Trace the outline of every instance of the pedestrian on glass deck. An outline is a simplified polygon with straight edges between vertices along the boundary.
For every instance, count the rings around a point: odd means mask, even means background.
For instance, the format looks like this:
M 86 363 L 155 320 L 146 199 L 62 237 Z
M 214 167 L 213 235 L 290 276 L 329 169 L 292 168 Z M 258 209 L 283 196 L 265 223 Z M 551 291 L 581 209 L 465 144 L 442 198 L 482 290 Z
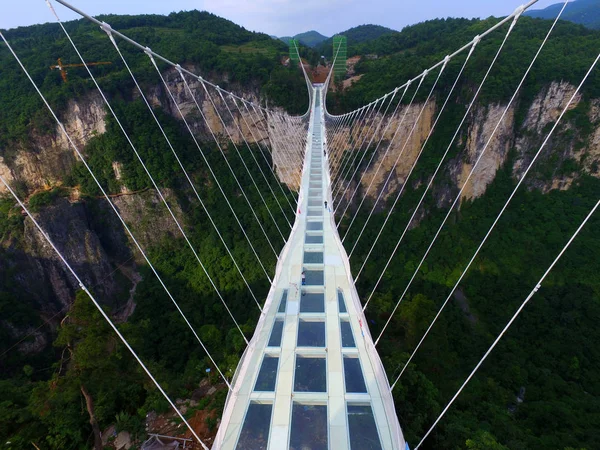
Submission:
M 302 283 L 303 287 L 306 283 L 306 274 L 304 268 L 301 275 Z
M 326 210 L 327 208 L 327 201 L 324 201 L 324 206 Z

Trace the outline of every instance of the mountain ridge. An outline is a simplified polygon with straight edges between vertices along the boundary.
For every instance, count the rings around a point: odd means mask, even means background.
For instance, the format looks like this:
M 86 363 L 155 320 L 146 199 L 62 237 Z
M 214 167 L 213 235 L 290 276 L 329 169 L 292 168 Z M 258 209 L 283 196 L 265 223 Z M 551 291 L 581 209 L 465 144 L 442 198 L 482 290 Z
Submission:
M 561 19 L 573 22 L 594 29 L 600 29 L 600 0 L 576 0 L 569 3 L 562 14 Z M 562 8 L 564 3 L 557 3 L 540 10 L 529 10 L 523 14 L 534 18 L 549 19 L 554 19 Z

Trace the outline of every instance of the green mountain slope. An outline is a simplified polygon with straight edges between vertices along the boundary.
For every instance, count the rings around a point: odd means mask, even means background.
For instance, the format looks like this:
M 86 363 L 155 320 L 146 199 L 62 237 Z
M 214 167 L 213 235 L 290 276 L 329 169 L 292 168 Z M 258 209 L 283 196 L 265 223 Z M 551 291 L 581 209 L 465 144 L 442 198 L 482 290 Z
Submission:
M 561 17 L 563 20 L 567 20 L 591 28 L 600 29 L 600 0 L 577 0 L 570 3 L 565 9 Z M 536 18 L 550 19 L 554 19 L 563 7 L 563 3 L 558 3 L 541 10 L 528 10 L 525 15 Z
M 377 25 L 367 24 L 354 27 L 339 33 L 338 34 L 346 36 L 348 45 L 348 55 L 356 55 L 359 50 L 359 44 L 364 44 L 386 35 L 394 34 L 398 32 L 389 28 Z M 318 47 L 318 49 L 323 55 L 332 56 L 333 51 L 332 47 L 333 43 L 333 38 L 329 38 L 321 43 Z
M 262 33 L 251 32 L 227 20 L 206 12 L 192 11 L 162 15 L 122 16 L 98 16 L 116 29 L 182 65 L 192 65 L 202 74 L 225 87 L 229 84 L 252 85 L 258 91 L 268 82 L 272 74 L 281 72 L 280 58 L 289 51 L 282 42 Z M 64 64 L 79 63 L 78 57 L 56 23 L 7 30 L 4 34 L 38 83 L 43 86 L 50 101 L 60 111 L 66 104 L 67 99 L 93 88 L 84 68 L 69 68 L 68 82 L 64 84 L 58 71 L 49 69 L 60 58 Z M 48 118 L 36 97 L 30 95 L 30 85 L 6 47 L 0 46 L 0 65 L 2 72 L 0 79 L 0 148 L 0 156 L 5 156 L 13 143 L 27 136 L 29 126 L 39 130 Z M 78 20 L 65 23 L 74 41 L 84 49 L 83 55 L 87 62 L 106 61 L 112 64 L 92 67 L 93 72 L 112 95 L 134 88 L 128 73 L 103 32 L 88 21 Z M 141 80 L 152 79 L 154 70 L 146 57 L 126 44 L 121 44 L 122 50 L 132 68 Z M 296 76 L 299 88 L 304 83 L 301 76 Z M 23 92 L 22 96 L 13 96 L 15 90 Z M 22 117 L 18 122 L 14 117 Z
M 301 33 L 294 36 L 294 39 L 296 39 L 303 44 L 309 47 L 314 47 L 322 42 L 327 39 L 327 37 L 313 30 L 307 32 Z

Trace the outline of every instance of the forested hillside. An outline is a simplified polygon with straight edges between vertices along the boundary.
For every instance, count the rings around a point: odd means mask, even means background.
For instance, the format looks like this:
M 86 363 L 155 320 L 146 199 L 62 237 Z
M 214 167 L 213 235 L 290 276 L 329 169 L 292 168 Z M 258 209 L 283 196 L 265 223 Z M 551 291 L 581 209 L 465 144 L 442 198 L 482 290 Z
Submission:
M 304 113 L 308 103 L 300 104 L 292 99 L 303 98 L 306 90 L 301 77 L 291 77 L 280 63 L 280 58 L 289 52 L 285 44 L 265 34 L 250 32 L 226 20 L 205 12 L 192 11 L 164 16 L 154 15 L 132 16 L 99 16 L 99 18 L 130 37 L 145 44 L 158 53 L 168 55 L 182 65 L 193 65 L 203 75 L 226 88 L 241 86 L 258 94 L 264 88 L 268 92 L 272 85 L 277 86 L 279 78 L 296 80 L 295 86 L 288 83 L 287 96 L 277 95 L 274 100 L 296 108 L 296 112 Z M 77 56 L 57 24 L 46 24 L 9 30 L 4 34 L 26 65 L 30 69 L 35 81 L 43 86 L 52 105 L 62 112 L 70 99 L 92 89 L 93 85 L 88 81 L 85 68 L 68 68 L 68 83 L 62 81 L 59 71 L 50 69 L 60 57 L 63 64 L 79 63 Z M 0 111 L 0 150 L 4 157 L 14 144 L 28 134 L 28 127 L 42 131 L 48 124 L 47 113 L 40 108 L 41 102 L 31 94 L 29 82 L 17 67 L 12 56 L 4 47 L 0 53 L 0 63 L 4 69 L 0 82 L 0 101 L 3 106 Z M 123 95 L 134 86 L 113 47 L 105 45 L 106 35 L 100 28 L 83 19 L 66 23 L 67 29 L 81 46 L 84 59 L 90 62 L 111 62 L 109 65 L 93 66 L 92 71 L 103 83 L 104 88 L 112 95 Z M 129 45 L 123 43 L 122 50 L 132 68 L 141 81 L 153 80 L 154 70 L 147 57 Z
M 565 12 L 563 19 L 595 29 L 600 29 L 600 0 L 576 0 L 569 5 Z M 553 19 L 562 8 L 565 3 L 557 3 L 542 9 L 529 10 L 525 14 L 531 17 L 547 19 Z
M 347 39 L 348 51 L 348 56 L 353 56 L 359 54 L 362 49 L 368 48 L 366 43 L 374 40 L 382 36 L 397 33 L 397 31 L 378 25 L 369 24 L 367 25 L 362 25 L 337 33 L 337 34 L 345 36 Z M 329 38 L 318 45 L 317 49 L 321 55 L 325 55 L 329 57 L 333 57 L 333 38 Z
M 3 195 L 0 199 L 0 438 L 2 448 L 92 449 L 96 430 L 128 431 L 134 439 L 143 439 L 147 422 L 169 411 L 167 404 L 70 278 L 10 197 Z M 5 47 L 0 52 L 0 168 L 75 265 L 121 330 L 164 386 L 210 436 L 215 429 L 227 393 L 210 362 L 81 165 L 56 135 L 56 127 Z M 425 445 L 423 449 L 600 449 L 600 335 L 595 319 L 600 316 L 600 217 L 596 215 Z M 600 194 L 600 76 L 597 69 L 542 160 L 508 211 L 394 392 L 398 416 L 408 442 L 414 447 Z M 80 143 L 103 187 L 111 194 L 176 299 L 228 377 L 234 372 L 245 343 L 160 201 L 136 159 L 81 68 L 69 68 L 67 84 L 50 65 L 78 61 L 58 26 L 45 25 L 9 30 L 6 35 L 65 122 L 82 136 Z M 80 20 L 66 24 L 87 60 L 113 63 L 92 68 L 161 187 L 248 339 L 260 314 L 208 219 L 207 210 L 222 230 L 253 290 L 262 302 L 269 285 L 189 134 L 177 116 L 146 57 L 122 44 L 122 49 L 204 199 L 206 210 L 198 203 L 124 68 L 100 29 Z M 569 23 L 560 23 L 539 60 L 537 74 L 526 82 L 514 110 L 514 122 L 502 137 L 508 151 L 481 195 L 463 200 L 419 273 L 378 348 L 390 379 L 395 378 L 517 181 L 519 163 L 536 147 L 555 118 L 542 123 L 540 132 L 526 123 L 558 90 L 564 95 L 580 78 L 600 49 L 600 33 Z M 253 33 L 208 13 L 190 12 L 162 16 L 102 17 L 113 27 L 223 86 L 242 95 L 301 114 L 307 110 L 306 86 L 299 72 L 279 64 L 288 47 L 266 35 Z M 460 19 L 433 20 L 363 42 L 354 51 L 379 57 L 361 60 L 354 69 L 362 77 L 349 87 L 328 93 L 328 109 L 335 114 L 349 111 L 397 87 L 489 27 L 497 18 L 483 21 Z M 503 35 L 499 32 L 479 46 L 444 120 L 437 128 L 356 287 L 365 301 L 441 155 Z M 468 163 L 469 132 L 464 131 L 451 153 L 452 163 L 438 182 L 387 271 L 366 312 L 372 334 L 377 335 L 410 278 L 458 188 L 457 169 Z M 522 17 L 465 127 L 468 131 L 489 120 L 488 113 L 505 105 L 550 22 Z M 193 129 L 209 162 L 224 182 L 224 187 L 270 273 L 277 262 L 213 141 L 197 112 L 188 112 L 200 125 Z M 384 205 L 377 209 L 350 262 L 356 274 L 403 180 L 397 177 Z M 255 211 L 279 252 L 283 244 L 262 205 Z M 251 143 L 245 162 L 255 156 L 266 172 L 272 162 L 257 141 Z M 374 199 L 369 198 L 344 244 L 353 245 Z M 440 89 L 444 93 L 461 66 L 458 61 L 450 63 Z M 169 85 L 180 94 L 183 90 L 173 70 L 161 65 Z M 237 174 L 245 174 L 232 146 L 223 149 Z M 183 431 L 178 419 L 165 415 L 174 433 Z M 286 200 L 273 179 L 271 184 L 282 203 Z M 95 406 L 95 422 L 89 417 L 89 399 Z M 239 176 L 242 187 L 252 183 L 247 175 Z M 341 221 L 340 232 L 348 230 L 349 217 Z M 250 192 L 252 204 L 259 204 L 255 190 Z
M 421 438 L 600 195 L 599 140 L 600 73 L 597 67 L 583 88 L 581 98 L 560 127 L 475 262 L 393 392 L 405 437 L 413 445 Z M 591 449 L 600 447 L 600 435 L 595 425 L 600 419 L 600 385 L 597 342 L 600 337 L 594 319 L 600 312 L 600 260 L 593 255 L 600 251 L 600 218 L 597 213 L 567 254 L 422 448 L 436 449 Z M 545 118 L 537 132 L 534 125 L 551 103 L 579 82 L 600 50 L 600 33 L 563 21 L 556 29 L 509 113 L 513 117 L 489 150 L 501 163 L 483 194 L 463 198 L 457 211 L 453 212 L 426 261 L 416 275 L 378 348 L 392 380 L 398 375 L 521 175 L 520 163 L 538 148 L 557 116 Z M 473 165 L 472 155 L 479 153 L 496 119 L 508 101 L 551 22 L 522 17 L 511 36 L 454 145 L 447 162 L 379 284 L 366 311 L 372 333 L 377 336 L 404 291 L 460 187 L 461 175 Z M 328 110 L 340 114 L 371 101 L 422 72 L 498 20 L 443 19 L 406 27 L 401 33 L 384 36 L 364 45 L 362 54 L 378 54 L 378 59 L 363 59 L 354 67 L 359 78 L 351 86 L 328 93 Z M 505 33 L 505 29 L 477 48 L 442 119 L 439 123 L 356 285 L 363 301 L 369 298 L 392 249 L 409 221 L 431 175 L 452 136 Z M 397 172 L 357 246 L 350 261 L 356 276 L 404 180 L 416 148 L 408 148 Z M 348 252 L 352 249 L 379 191 L 370 192 L 344 243 Z M 450 63 L 430 108 L 439 109 L 463 61 Z M 362 185 L 339 230 L 343 237 L 366 187 Z M 416 99 L 408 117 L 415 117 L 432 85 L 428 79 Z M 394 147 L 392 162 L 401 149 Z M 352 192 L 357 182 L 349 179 Z M 380 153 L 391 143 L 384 141 Z M 401 147 L 402 137 L 394 145 Z
M 77 449 L 93 447 L 95 433 L 115 424 L 116 432 L 129 432 L 134 442 L 145 437 L 146 420 L 171 409 L 102 319 L 31 225 L 7 193 L 0 195 L 0 308 L 4 316 L 0 324 L 0 440 L 2 448 L 28 448 Z M 213 434 L 226 394 L 213 366 L 103 198 L 82 163 L 76 160 L 39 98 L 4 45 L 0 49 L 0 173 L 9 180 L 114 320 L 173 398 L 187 399 L 187 418 L 197 420 L 205 430 L 204 438 Z M 233 309 L 245 335 L 251 337 L 259 312 L 206 214 L 219 226 L 251 288 L 262 302 L 270 286 L 244 237 L 244 232 L 258 244 L 258 254 L 271 274 L 276 261 L 253 214 L 266 221 L 262 225 L 278 252 L 284 244 L 262 205 L 252 212 L 232 181 L 224 154 L 244 187 L 252 183 L 233 147 L 218 148 L 197 112 L 193 124 L 204 155 L 218 176 L 245 230 L 238 227 L 189 133 L 179 118 L 147 57 L 122 42 L 120 46 L 184 165 L 200 191 L 205 207 L 200 205 L 142 100 L 121 60 L 102 31 L 84 20 L 65 24 L 87 61 L 104 61 L 112 63 L 91 68 L 179 220 L 227 304 Z M 66 84 L 52 65 L 78 63 L 77 56 L 58 25 L 51 24 L 8 30 L 5 35 L 80 146 L 94 172 L 140 242 L 175 299 L 229 378 L 235 369 L 245 343 L 194 256 L 179 233 L 117 125 L 107 111 L 83 68 L 68 68 Z M 303 113 L 308 105 L 305 81 L 298 70 L 283 67 L 279 59 L 288 52 L 286 45 L 263 34 L 252 33 L 212 14 L 194 11 L 166 16 L 106 16 L 101 18 L 118 30 L 213 81 L 248 98 Z M 268 174 L 272 156 L 247 136 L 252 150 L 242 152 L 254 178 L 261 177 L 254 158 Z M 184 92 L 175 72 L 161 65 L 167 83 L 178 92 Z M 198 97 L 207 114 L 215 114 L 203 93 Z M 260 204 L 256 191 L 247 193 L 253 205 Z M 274 179 L 270 178 L 281 202 L 287 204 Z M 212 118 L 212 128 L 224 135 L 224 129 Z M 283 216 L 277 216 L 280 228 L 286 226 Z M 172 433 L 183 432 L 174 423 Z M 90 404 L 96 413 L 92 424 Z

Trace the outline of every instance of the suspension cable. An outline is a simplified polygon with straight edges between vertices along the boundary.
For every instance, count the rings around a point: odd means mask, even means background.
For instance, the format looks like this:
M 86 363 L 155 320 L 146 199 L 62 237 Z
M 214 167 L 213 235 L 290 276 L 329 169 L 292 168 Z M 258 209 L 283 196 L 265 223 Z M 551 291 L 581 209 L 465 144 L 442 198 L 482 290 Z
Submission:
M 74 270 L 70 265 L 51 239 L 34 217 L 5 179 L 0 174 L 0 180 L 32 222 L 46 242 L 50 245 L 61 261 L 75 279 L 79 286 L 89 298 L 100 313 L 141 367 L 186 426 L 200 444 L 204 450 L 210 450 L 200 438 L 192 427 L 149 370 L 121 333 L 113 322 Z M 6 41 L 0 30 L 0 35 L 6 44 Z
M 355 213 L 355 217 L 365 201 L 370 190 L 388 153 L 396 139 L 414 102 L 415 99 L 426 76 L 422 76 L 419 80 L 418 85 L 414 92 L 408 105 L 405 109 L 401 119 L 392 138 L 389 143 L 386 150 L 366 191 L 363 196 Z M 395 168 L 403 153 L 410 136 L 408 136 L 402 149 L 398 156 L 392 169 L 388 175 L 378 197 L 378 199 L 382 196 L 392 176 L 395 172 Z M 342 238 L 342 243 L 343 243 L 354 221 L 354 217 L 350 225 L 346 230 L 344 235 Z M 408 82 L 405 90 L 406 91 L 410 85 Z
M 452 146 L 477 99 L 499 56 L 509 36 L 517 21 L 519 16 L 516 16 L 511 24 L 511 25 L 486 72 L 473 97 L 447 148 L 447 153 Z M 365 307 L 365 309 L 372 297 L 391 261 L 399 245 L 398 243 L 386 264 L 367 300 Z M 424 260 L 433 246 L 442 229 L 450 215 L 453 207 L 456 203 L 456 199 L 449 211 L 425 253 L 422 262 Z M 456 198 L 460 198 L 460 195 Z
M 154 111 L 143 92 L 138 82 L 116 42 L 111 32 L 110 25 L 106 24 L 104 30 L 108 35 L 112 43 L 122 60 L 136 86 L 139 93 L 156 123 L 170 149 L 173 154 L 200 204 L 206 213 L 208 218 L 220 239 L 237 270 L 243 280 L 258 308 L 262 313 L 262 309 L 251 287 L 228 246 L 208 209 L 201 198 L 190 177 L 183 165 L 179 157 L 156 115 Z
M 252 130 L 252 128 L 246 119 L 237 101 L 234 97 L 230 97 L 237 109 L 239 114 L 250 133 L 254 141 L 257 145 L 263 158 L 273 177 L 282 194 L 287 202 L 292 212 L 295 212 L 295 208 L 291 204 L 287 195 L 283 189 L 282 185 L 279 181 L 264 153 L 262 147 L 257 139 L 257 138 Z M 263 173 L 263 177 L 265 177 L 265 181 L 268 185 L 271 190 L 273 195 L 276 199 L 279 206 L 286 220 L 290 226 L 292 226 L 277 197 L 271 188 L 270 183 L 267 179 Z M 246 111 L 249 116 L 251 115 L 245 104 L 243 104 Z M 256 161 L 257 165 L 260 164 Z
M 476 250 L 468 263 L 463 270 L 460 276 L 456 282 L 423 336 L 407 361 L 399 375 L 396 381 L 400 379 L 406 368 L 411 361 L 425 339 L 448 303 L 482 248 L 493 231 L 528 174 L 560 122 L 575 98 L 580 89 L 600 57 L 600 53 L 594 64 L 564 108 L 557 120 L 542 144 L 524 172 L 519 179 L 517 184 L 508 198 Z M 517 89 L 521 88 L 522 82 Z M 567 3 L 564 3 L 563 10 Z M 560 14 L 557 19 L 560 18 Z
M 369 145 L 365 146 L 370 133 L 377 120 L 377 118 L 380 114 L 381 110 L 387 99 L 387 96 L 384 96 L 377 110 L 373 115 L 370 124 L 367 128 L 367 132 L 364 134 L 363 139 L 359 146 L 354 158 L 351 163 L 348 171 L 345 176 L 348 180 L 345 188 L 342 193 L 343 183 L 343 179 L 339 189 L 337 195 L 334 199 L 334 203 L 336 206 L 336 210 L 339 208 L 338 199 L 340 204 L 343 199 L 351 184 L 353 179 L 360 167 L 362 162 L 368 151 Z M 385 119 L 385 112 L 381 117 L 371 136 L 369 143 L 372 141 L 376 133 Z M 362 156 L 358 158 L 361 149 L 363 148 Z M 353 172 L 348 179 L 348 176 L 351 170 Z M 396 94 L 392 95 L 392 101 L 395 95 Z M 358 159 L 358 163 L 356 163 L 357 159 Z M 353 171 L 351 169 L 355 167 Z M 388 108 L 391 103 L 390 101 Z M 349 206 L 349 201 L 347 205 Z
M 429 141 L 452 95 L 465 68 L 473 53 L 477 44 L 475 41 L 467 56 L 445 100 L 427 137 L 422 146 L 421 151 L 423 151 Z M 421 204 L 424 200 L 428 191 L 436 177 L 450 148 L 449 146 L 441 159 L 428 184 L 408 223 L 410 224 L 417 213 Z M 387 222 L 392 214 L 388 214 L 364 260 L 354 280 L 357 281 L 361 274 L 380 237 Z M 368 304 L 368 301 L 363 308 L 363 312 Z
M 245 341 L 248 345 L 248 341 L 242 330 L 215 283 L 210 275 L 196 250 L 190 241 L 179 221 L 176 217 L 140 155 L 136 147 L 131 140 L 120 120 L 113 109 L 103 91 L 100 87 L 96 79 L 93 75 L 89 66 L 83 58 L 80 52 L 64 27 L 62 27 L 74 49 L 78 55 L 82 63 L 85 67 L 92 81 L 96 87 L 112 116 L 115 120 L 145 172 L 176 225 L 208 280 Z M 62 24 L 56 13 L 55 15 L 58 21 Z M 51 8 L 54 14 L 55 11 Z
M 285 244 L 286 238 L 281 231 L 266 202 L 235 142 L 232 137 L 226 124 L 211 95 L 200 77 L 199 80 L 225 132 L 242 163 L 260 198 L 281 237 Z M 215 141 L 220 150 L 222 155 L 228 166 L 239 188 L 252 211 L 257 222 L 261 227 L 266 238 L 273 249 L 274 253 L 278 256 L 270 241 L 268 236 L 263 228 L 260 220 L 256 214 L 253 205 L 252 205 L 228 160 L 222 147 L 216 138 L 207 119 L 206 123 L 215 138 Z M 190 87 L 184 74 L 180 73 L 181 77 L 184 82 L 189 95 L 193 98 L 195 104 L 205 119 L 206 119 L 197 100 Z M 236 120 L 232 117 L 234 122 Z
M 542 286 L 545 279 L 564 254 L 592 216 L 596 211 L 600 205 L 600 199 L 595 205 L 583 221 L 539 280 L 503 329 L 463 383 L 432 425 L 415 448 L 417 450 L 423 443 L 435 427 L 443 417 L 483 363 L 487 358 L 525 307 Z
M 381 141 L 383 140 L 387 126 L 385 127 L 383 132 L 380 133 L 383 123 L 389 124 L 392 118 L 387 116 L 389 110 L 393 102 L 398 91 L 394 90 L 389 103 L 388 104 L 375 131 L 372 135 L 359 162 L 349 180 L 353 180 L 359 171 L 369 148 L 371 148 L 375 136 L 379 133 L 380 137 L 376 146 L 377 149 Z M 356 185 L 356 186 L 347 203 L 346 209 L 342 212 L 341 217 L 344 217 L 346 211 L 352 202 L 354 196 L 358 190 L 367 171 L 376 154 L 375 149 L 372 153 L 370 158 L 363 170 L 359 180 Z M 344 197 L 350 185 L 350 181 L 340 198 L 340 202 Z
M 255 248 L 245 230 L 222 187 L 207 160 L 187 120 L 174 96 L 159 69 L 154 57 L 151 53 L 147 53 L 148 56 L 163 83 L 168 94 L 175 106 L 187 129 L 204 161 L 207 166 L 227 204 L 239 227 L 247 241 L 254 255 L 270 283 L 272 284 L 272 280 Z
M 200 338 L 183 312 L 151 262 L 114 204 L 91 169 L 83 155 L 72 139 L 64 126 L 31 76 L 2 33 L 0 31 L 0 36 L 5 43 L 36 91 L 54 119 L 69 143 L 80 159 L 107 201 L 117 216 L 122 225 L 140 253 L 144 258 L 150 268 L 184 320 L 215 367 L 230 390 L 231 386 L 223 374 Z M 47 0 L 47 4 L 52 7 Z M 58 22 L 62 27 L 62 22 Z
M 394 173 L 396 167 L 409 141 L 412 137 L 431 98 L 446 67 L 445 63 L 441 68 L 435 81 L 426 99 L 421 108 L 404 144 L 404 145 L 390 173 Z M 392 206 L 389 210 L 385 221 L 381 228 L 385 227 L 387 220 L 390 216 L 402 194 L 416 166 L 426 145 L 421 145 L 419 152 L 414 160 L 408 173 L 403 181 L 402 185 L 397 194 L 394 202 Z M 375 210 L 376 206 L 381 198 L 386 185 L 385 183 L 382 190 L 370 212 L 356 240 L 355 241 L 349 254 L 349 258 L 350 258 L 359 242 Z M 358 211 L 356 211 L 349 227 L 344 236 L 344 238 L 348 236 L 348 231 L 356 218 Z M 435 124 L 431 128 L 428 137 L 432 134 Z M 428 139 L 423 143 L 426 144 L 427 140 Z

